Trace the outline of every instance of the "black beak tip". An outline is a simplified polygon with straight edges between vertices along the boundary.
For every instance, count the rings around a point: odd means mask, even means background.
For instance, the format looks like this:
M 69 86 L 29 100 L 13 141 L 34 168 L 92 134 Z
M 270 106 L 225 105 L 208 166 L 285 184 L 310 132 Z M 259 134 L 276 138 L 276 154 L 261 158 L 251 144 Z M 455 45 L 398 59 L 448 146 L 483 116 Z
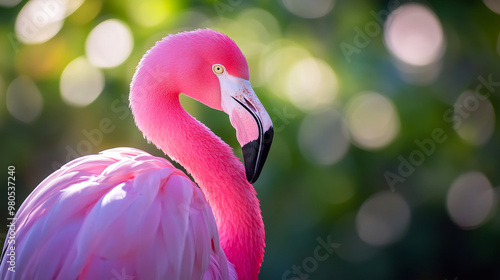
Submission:
M 255 183 L 257 179 L 254 180 L 254 178 L 250 178 L 248 172 L 247 174 L 247 179 L 250 184 L 254 184 Z
M 268 155 L 271 145 L 273 139 L 274 133 L 273 127 L 270 127 L 264 134 L 261 142 L 261 136 L 257 139 L 249 142 L 242 147 L 246 176 L 248 182 L 252 184 L 256 182 L 259 177 L 263 167 Z
M 255 182 L 254 178 L 255 172 L 255 168 L 258 155 L 259 147 L 258 139 L 249 142 L 242 147 L 246 177 L 249 183 L 253 184 Z

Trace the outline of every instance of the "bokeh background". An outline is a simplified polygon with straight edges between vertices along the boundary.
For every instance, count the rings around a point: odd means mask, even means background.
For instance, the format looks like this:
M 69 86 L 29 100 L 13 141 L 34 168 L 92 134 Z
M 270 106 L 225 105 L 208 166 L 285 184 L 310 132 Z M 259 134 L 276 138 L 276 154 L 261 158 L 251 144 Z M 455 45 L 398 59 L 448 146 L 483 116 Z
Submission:
M 260 277 L 266 279 L 500 279 L 500 216 L 498 212 L 500 154 L 498 121 L 500 84 L 500 1 L 416 1 L 278 0 L 272 1 L 216 0 L 208 1 L 132 0 L 0 0 L 0 157 L 2 241 L 7 230 L 7 166 L 15 166 L 17 208 L 36 185 L 57 168 L 73 158 L 118 146 L 137 147 L 158 156 L 165 156 L 142 138 L 127 107 L 129 83 L 139 59 L 155 42 L 168 34 L 198 28 L 210 28 L 226 33 L 239 45 L 248 60 L 252 85 L 275 123 L 275 139 L 264 171 L 256 185 L 266 227 L 267 247 Z M 215 111 L 187 98 L 181 98 L 187 110 L 235 148 L 235 153 L 241 157 L 234 131 L 224 113 Z M 322 244 L 330 242 L 333 247 L 325 249 Z

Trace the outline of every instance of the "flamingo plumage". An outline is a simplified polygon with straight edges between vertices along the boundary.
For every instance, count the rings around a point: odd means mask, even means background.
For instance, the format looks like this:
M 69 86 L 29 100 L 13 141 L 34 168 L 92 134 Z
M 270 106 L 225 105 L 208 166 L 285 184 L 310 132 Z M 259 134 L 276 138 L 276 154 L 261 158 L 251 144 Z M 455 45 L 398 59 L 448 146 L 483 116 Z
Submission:
M 257 279 L 263 259 L 265 244 L 264 226 L 256 193 L 251 183 L 257 180 L 268 153 L 273 135 L 272 121 L 250 86 L 247 62 L 236 44 L 224 34 L 207 29 L 166 36 L 144 55 L 132 80 L 129 100 L 135 123 L 147 139 L 184 167 L 192 176 L 195 182 L 165 159 L 131 148 L 117 148 L 86 156 L 71 161 L 45 179 L 23 203 L 15 217 L 15 226 L 8 235 L 15 234 L 15 244 L 5 243 L 0 271 L 1 279 L 181 279 Z M 178 100 L 181 92 L 213 108 L 226 112 L 237 133 L 237 140 L 243 148 L 244 166 L 234 154 L 231 148 L 205 126 L 185 111 Z M 10 270 L 9 256 L 15 253 L 15 272 Z

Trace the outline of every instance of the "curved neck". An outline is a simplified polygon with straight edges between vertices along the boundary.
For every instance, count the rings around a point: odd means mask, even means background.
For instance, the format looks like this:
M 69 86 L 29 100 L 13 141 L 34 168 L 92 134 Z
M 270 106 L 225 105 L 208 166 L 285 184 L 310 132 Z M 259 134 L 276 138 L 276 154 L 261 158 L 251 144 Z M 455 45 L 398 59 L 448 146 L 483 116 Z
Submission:
M 170 157 L 181 164 L 192 176 L 205 195 L 217 222 L 221 245 L 229 261 L 235 266 L 239 279 L 257 279 L 263 257 L 265 244 L 264 229 L 259 203 L 254 187 L 247 182 L 243 165 L 233 153 L 231 148 L 205 126 L 185 111 L 180 103 L 178 94 L 167 94 L 152 108 L 157 108 L 154 113 L 157 120 L 157 128 L 158 134 L 149 138 Z

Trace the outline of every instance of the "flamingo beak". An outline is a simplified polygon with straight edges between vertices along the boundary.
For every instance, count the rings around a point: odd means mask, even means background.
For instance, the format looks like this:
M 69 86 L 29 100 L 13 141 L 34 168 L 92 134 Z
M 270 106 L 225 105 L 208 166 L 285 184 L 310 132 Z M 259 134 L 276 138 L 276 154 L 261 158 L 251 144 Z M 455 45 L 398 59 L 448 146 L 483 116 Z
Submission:
M 274 133 L 272 122 L 268 114 L 253 90 L 248 80 L 227 75 L 219 77 L 221 88 L 221 104 L 224 111 L 229 115 L 232 126 L 236 129 L 237 135 L 237 139 L 241 146 L 243 154 L 246 176 L 249 183 L 253 184 L 259 177 L 270 149 Z

